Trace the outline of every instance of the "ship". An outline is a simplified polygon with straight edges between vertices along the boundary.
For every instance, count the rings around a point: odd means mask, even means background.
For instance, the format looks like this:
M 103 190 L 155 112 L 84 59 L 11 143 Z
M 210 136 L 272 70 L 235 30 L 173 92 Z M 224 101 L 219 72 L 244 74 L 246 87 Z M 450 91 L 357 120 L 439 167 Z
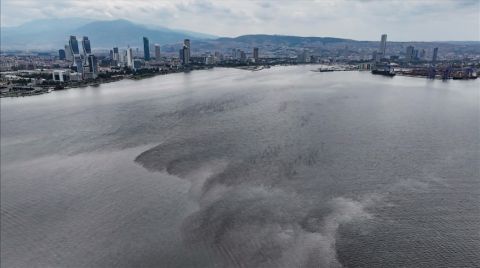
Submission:
M 388 76 L 392 77 L 396 75 L 396 73 L 394 71 L 390 70 L 374 69 L 371 72 L 372 74 Z
M 388 76 L 392 77 L 396 75 L 396 74 L 393 67 L 389 64 L 388 63 L 385 63 L 381 64 L 376 64 L 376 66 L 372 69 L 371 73 L 377 75 L 381 75 Z

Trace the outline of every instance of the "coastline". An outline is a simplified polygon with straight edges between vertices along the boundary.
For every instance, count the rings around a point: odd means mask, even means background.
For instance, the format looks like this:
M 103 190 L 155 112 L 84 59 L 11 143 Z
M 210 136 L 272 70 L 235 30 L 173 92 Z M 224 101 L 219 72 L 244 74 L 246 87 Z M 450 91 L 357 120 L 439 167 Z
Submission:
M 93 80 L 75 81 L 71 81 L 53 86 L 51 85 L 46 87 L 44 86 L 33 86 L 28 87 L 32 90 L 26 91 L 22 90 L 16 91 L 3 92 L 0 94 L 0 98 L 17 97 L 23 97 L 40 95 L 49 93 L 55 91 L 65 90 L 77 88 L 82 88 L 115 82 L 120 81 L 125 79 L 136 80 L 140 80 L 162 75 L 165 75 L 184 72 L 184 73 L 197 70 L 202 70 L 211 69 L 216 66 L 200 67 L 197 66 L 189 69 L 170 69 L 167 71 L 160 71 L 147 73 L 131 74 L 117 74 L 104 78 L 98 78 Z
M 21 89 L 5 92 L 1 92 L 0 98 L 8 98 L 33 96 L 45 94 L 55 91 L 65 90 L 77 88 L 94 87 L 109 83 L 120 81 L 125 79 L 136 80 L 140 80 L 162 75 L 166 75 L 178 73 L 187 73 L 192 71 L 213 69 L 216 67 L 227 68 L 231 68 L 248 71 L 261 71 L 279 65 L 284 66 L 307 65 L 315 65 L 313 64 L 291 64 L 280 63 L 276 64 L 246 65 L 224 65 L 198 66 L 190 66 L 186 68 L 170 69 L 163 70 L 159 69 L 156 70 L 152 69 L 146 72 L 130 73 L 120 73 L 118 72 L 102 74 L 101 77 L 92 80 L 74 81 L 70 81 L 62 83 L 42 85 L 40 86 L 17 86 Z M 327 72 L 350 71 L 368 71 L 366 70 L 345 68 L 324 70 L 320 68 L 320 69 L 310 70 L 313 72 Z M 397 72 L 398 76 L 428 79 L 426 76 L 412 74 L 401 72 Z M 440 77 L 436 77 L 432 80 L 444 80 Z M 452 79 L 455 80 L 473 80 L 471 79 Z

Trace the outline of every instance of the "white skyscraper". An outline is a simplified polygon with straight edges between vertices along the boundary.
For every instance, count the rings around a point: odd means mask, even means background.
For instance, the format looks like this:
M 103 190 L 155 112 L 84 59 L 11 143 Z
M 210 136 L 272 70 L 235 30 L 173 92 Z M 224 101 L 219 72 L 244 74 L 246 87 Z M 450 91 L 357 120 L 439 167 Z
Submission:
M 133 68 L 133 52 L 132 48 L 128 47 L 130 48 L 127 48 L 126 60 L 127 64 L 128 67 Z

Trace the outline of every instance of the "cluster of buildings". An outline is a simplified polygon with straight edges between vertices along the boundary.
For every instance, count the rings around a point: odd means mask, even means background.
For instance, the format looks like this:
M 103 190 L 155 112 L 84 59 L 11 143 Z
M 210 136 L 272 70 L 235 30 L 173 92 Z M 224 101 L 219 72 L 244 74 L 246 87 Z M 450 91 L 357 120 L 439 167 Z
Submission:
M 65 45 L 65 49 L 59 49 L 59 59 L 69 62 L 70 69 L 66 70 L 55 70 L 52 72 L 53 80 L 62 82 L 64 81 L 71 80 L 76 81 L 93 79 L 97 78 L 98 74 L 98 67 L 97 58 L 92 52 L 90 41 L 86 35 L 81 39 L 82 51 L 80 51 L 79 47 L 79 43 L 76 36 L 70 36 L 69 40 L 67 45 Z
M 135 56 L 135 54 L 139 54 L 134 52 L 133 48 L 129 47 L 125 50 L 121 50 L 117 47 L 114 47 L 109 53 L 110 66 L 115 67 L 125 67 L 129 68 L 133 70 L 137 70 L 142 68 L 144 64 L 144 61 L 151 61 L 150 47 L 150 43 L 148 37 L 143 37 L 143 53 L 144 51 L 143 61 Z M 160 45 L 155 44 L 154 48 L 155 54 L 155 59 L 160 59 Z
M 192 48 L 190 39 L 184 39 L 180 49 L 178 51 L 178 58 L 171 54 L 169 58 L 165 57 L 162 58 L 160 45 L 156 44 L 152 47 L 147 37 L 143 37 L 143 57 L 140 57 L 138 51 L 135 53 L 131 47 L 121 52 L 118 47 L 114 47 L 110 52 L 108 59 L 110 67 L 126 67 L 134 70 L 162 66 L 187 67 L 194 65 L 205 65 L 224 64 L 236 62 L 236 63 L 259 62 L 259 49 L 255 47 L 253 50 L 252 56 L 248 58 L 245 52 L 240 49 L 232 49 L 231 55 L 225 56 L 221 53 L 217 51 L 213 53 L 209 52 L 201 53 L 201 55 L 192 55 Z M 151 49 L 153 48 L 154 52 L 154 56 L 152 59 Z
M 477 79 L 476 67 L 472 64 L 455 64 L 452 62 L 438 62 L 438 54 L 439 48 L 435 46 L 431 52 L 431 58 L 428 59 L 426 49 L 417 49 L 412 45 L 406 46 L 405 57 L 401 59 L 398 55 L 392 55 L 388 58 L 386 57 L 387 35 L 383 34 L 381 37 L 380 46 L 379 50 L 373 52 L 371 68 L 373 74 L 378 74 L 390 76 L 393 76 L 397 73 L 395 69 L 399 69 L 399 73 L 403 75 L 425 77 L 429 78 L 454 79 Z
M 43 78 L 45 86 L 52 86 L 50 82 L 83 81 L 79 84 L 84 84 L 100 76 L 104 79 L 115 79 L 133 74 L 140 76 L 155 73 L 168 73 L 214 66 L 234 66 L 317 63 L 331 65 L 347 64 L 361 70 L 381 70 L 381 74 L 386 73 L 390 74 L 393 69 L 398 73 L 418 76 L 456 78 L 461 79 L 473 77 L 480 66 L 480 56 L 478 48 L 470 44 L 451 44 L 447 42 L 387 42 L 387 34 L 382 34 L 379 46 L 377 42 L 349 42 L 345 41 L 325 42 L 310 40 L 288 44 L 269 40 L 260 42 L 254 41 L 222 43 L 214 42 L 215 46 L 205 41 L 194 44 L 187 38 L 181 44 L 165 45 L 161 48 L 159 44 L 151 44 L 148 37 L 143 37 L 143 46 L 121 48 L 117 47 L 110 49 L 97 49 L 94 54 L 90 40 L 86 35 L 79 39 L 75 36 L 70 36 L 66 45 L 57 52 L 31 52 L 27 51 L 0 53 L 0 84 L 23 83 L 25 79 L 30 79 L 32 86 L 37 86 Z M 260 49 L 263 55 L 260 59 Z
M 387 38 L 387 34 L 382 34 L 380 42 L 380 46 L 379 50 L 375 50 L 372 55 L 372 60 L 377 63 L 380 62 L 391 61 L 395 61 L 399 62 L 400 61 L 406 63 L 413 63 L 421 61 L 428 61 L 427 56 L 426 58 L 427 53 L 425 49 L 415 49 L 415 46 L 410 45 L 406 47 L 405 56 L 402 60 L 399 55 L 390 55 L 389 59 L 386 56 Z M 434 64 L 436 63 L 438 56 L 438 47 L 434 47 L 432 52 L 431 63 Z

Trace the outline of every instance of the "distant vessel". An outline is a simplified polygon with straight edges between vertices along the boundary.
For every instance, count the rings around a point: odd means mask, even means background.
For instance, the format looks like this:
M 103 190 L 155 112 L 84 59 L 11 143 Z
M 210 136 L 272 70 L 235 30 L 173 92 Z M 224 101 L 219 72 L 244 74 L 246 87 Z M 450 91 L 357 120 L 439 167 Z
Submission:
M 391 76 L 392 77 L 396 75 L 396 73 L 394 71 L 390 70 L 383 70 L 375 69 L 371 71 L 372 74 L 388 76 Z
M 389 64 L 388 63 L 384 63 L 382 64 L 378 64 L 372 69 L 371 73 L 377 75 L 381 75 L 388 76 L 392 77 L 396 75 L 396 74 L 393 67 Z
M 332 69 L 319 69 L 319 72 L 333 72 L 336 70 Z

